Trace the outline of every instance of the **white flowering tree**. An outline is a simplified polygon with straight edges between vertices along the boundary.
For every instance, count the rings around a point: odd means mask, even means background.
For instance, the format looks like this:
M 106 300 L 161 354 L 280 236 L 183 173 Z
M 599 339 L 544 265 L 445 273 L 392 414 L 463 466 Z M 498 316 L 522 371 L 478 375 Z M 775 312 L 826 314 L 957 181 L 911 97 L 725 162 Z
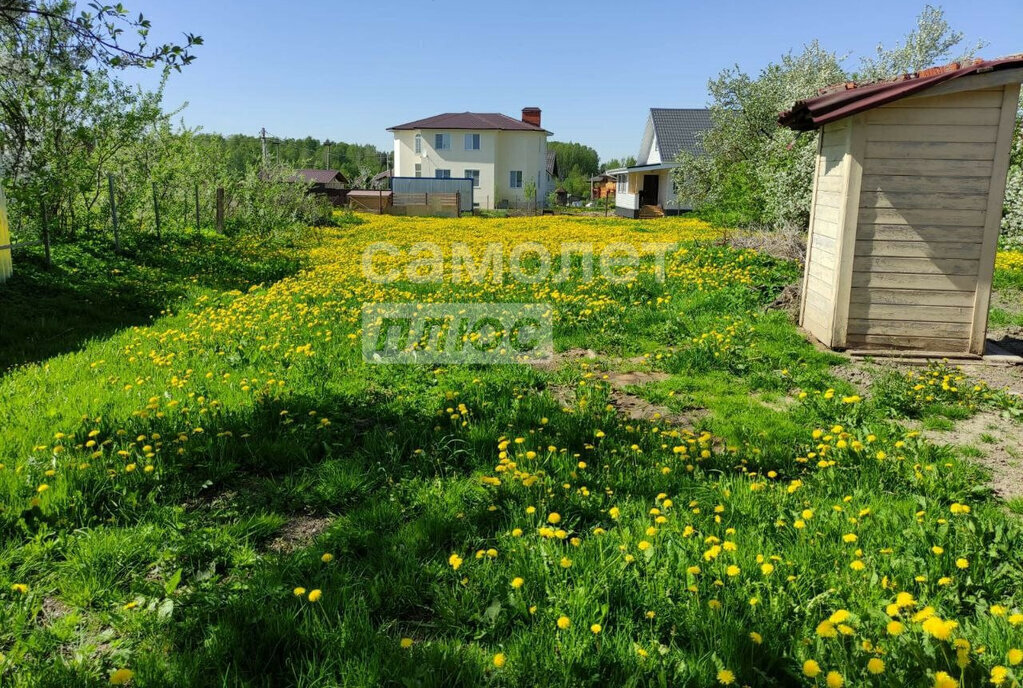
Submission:
M 777 115 L 798 100 L 815 95 L 820 88 L 851 79 L 870 80 L 888 78 L 944 62 L 971 57 L 982 44 L 963 49 L 964 34 L 953 30 L 945 20 L 941 9 L 927 5 L 917 18 L 917 25 L 901 43 L 889 49 L 879 45 L 875 56 L 862 59 L 858 70 L 850 74 L 841 65 L 846 58 L 824 48 L 816 41 L 807 44 L 799 54 L 789 52 L 753 77 L 737 66 L 723 71 L 708 83 L 713 127 L 703 137 L 705 156 L 681 155 L 675 174 L 678 193 L 711 220 L 731 226 L 804 227 L 808 224 L 817 133 L 797 133 L 777 126 Z

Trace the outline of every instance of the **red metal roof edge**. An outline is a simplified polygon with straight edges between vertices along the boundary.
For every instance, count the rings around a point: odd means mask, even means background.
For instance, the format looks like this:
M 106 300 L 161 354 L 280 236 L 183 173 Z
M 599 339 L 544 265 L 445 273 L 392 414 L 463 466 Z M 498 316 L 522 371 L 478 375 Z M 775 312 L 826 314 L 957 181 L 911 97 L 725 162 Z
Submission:
M 965 76 L 1023 66 L 1023 53 L 991 60 L 975 60 L 967 64 L 956 63 L 928 68 L 915 73 L 902 75 L 891 80 L 861 84 L 849 82 L 826 87 L 818 97 L 798 101 L 788 110 L 779 115 L 778 124 L 800 131 L 807 131 L 819 128 L 825 124 L 904 98 L 946 81 Z

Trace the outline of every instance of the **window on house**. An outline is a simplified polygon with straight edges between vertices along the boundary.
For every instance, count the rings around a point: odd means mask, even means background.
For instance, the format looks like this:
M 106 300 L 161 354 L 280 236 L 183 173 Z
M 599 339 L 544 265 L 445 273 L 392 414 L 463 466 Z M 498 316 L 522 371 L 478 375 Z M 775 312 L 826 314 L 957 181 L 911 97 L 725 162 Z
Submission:
M 418 163 L 416 163 L 414 167 L 414 176 L 418 178 L 422 176 L 422 164 Z
M 480 188 L 480 170 L 472 169 L 466 169 L 464 177 L 473 179 L 473 188 Z
M 414 153 L 419 156 L 422 152 L 422 135 L 417 133 L 414 139 Z
M 434 148 L 437 150 L 447 150 L 451 148 L 450 134 L 444 133 L 438 133 L 434 135 Z
M 480 134 L 465 134 L 464 139 L 464 146 L 465 150 L 480 150 L 481 147 Z
M 451 169 L 435 169 L 435 178 L 445 178 L 443 179 L 451 178 Z
M 523 188 L 523 175 L 522 171 L 514 171 L 510 171 L 510 180 L 509 184 L 511 188 Z
M 628 174 L 621 174 L 617 175 L 616 184 L 616 191 L 619 193 L 628 193 Z

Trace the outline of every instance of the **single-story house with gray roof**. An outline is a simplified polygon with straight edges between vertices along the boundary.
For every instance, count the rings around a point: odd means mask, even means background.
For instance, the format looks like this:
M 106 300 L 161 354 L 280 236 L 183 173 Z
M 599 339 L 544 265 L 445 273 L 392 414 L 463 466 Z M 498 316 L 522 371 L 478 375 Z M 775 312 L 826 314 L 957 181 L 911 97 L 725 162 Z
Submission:
M 652 218 L 691 209 L 677 198 L 671 171 L 678 166 L 677 160 L 682 151 L 698 155 L 702 153 L 701 134 L 711 128 L 710 110 L 701 108 L 651 108 L 646 124 L 636 165 L 606 171 L 616 178 L 616 215 L 632 218 Z

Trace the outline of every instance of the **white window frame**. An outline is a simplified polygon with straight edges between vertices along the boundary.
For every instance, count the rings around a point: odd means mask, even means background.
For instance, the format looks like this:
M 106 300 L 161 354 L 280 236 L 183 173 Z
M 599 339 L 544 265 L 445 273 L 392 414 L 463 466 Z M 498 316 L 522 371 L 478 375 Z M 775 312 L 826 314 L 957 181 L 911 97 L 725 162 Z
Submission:
M 523 171 L 519 170 L 510 170 L 509 177 L 509 186 L 514 189 L 523 188 Z
M 451 169 L 435 169 L 435 178 L 440 179 L 447 179 L 451 178 Z
M 422 155 L 422 141 L 423 139 L 421 133 L 416 133 L 414 139 L 414 154 L 418 155 Z
M 415 163 L 414 168 L 414 175 L 417 179 L 422 177 L 422 163 Z
M 464 136 L 464 150 L 481 150 L 481 135 L 478 133 L 466 133 Z
M 434 133 L 434 150 L 450 150 L 451 146 L 451 138 L 449 133 Z
M 618 174 L 616 182 L 616 192 L 626 194 L 624 193 L 629 193 L 628 184 L 628 174 Z
M 465 177 L 473 179 L 473 188 L 480 188 L 480 175 L 481 173 L 479 169 L 467 169 L 463 172 Z

